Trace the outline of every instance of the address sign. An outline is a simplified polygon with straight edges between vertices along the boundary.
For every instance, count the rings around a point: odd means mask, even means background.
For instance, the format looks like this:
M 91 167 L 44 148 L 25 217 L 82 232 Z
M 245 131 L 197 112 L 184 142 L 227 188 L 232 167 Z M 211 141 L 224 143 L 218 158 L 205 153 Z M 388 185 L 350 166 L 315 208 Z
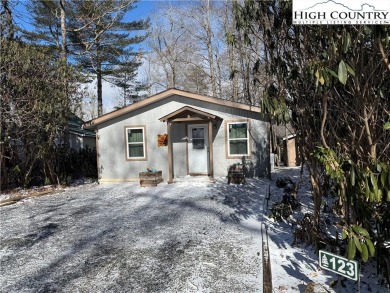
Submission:
M 351 279 L 357 281 L 359 276 L 358 263 L 357 261 L 349 260 L 343 257 L 321 250 L 319 252 L 319 263 L 321 268 L 332 271 L 343 276 Z

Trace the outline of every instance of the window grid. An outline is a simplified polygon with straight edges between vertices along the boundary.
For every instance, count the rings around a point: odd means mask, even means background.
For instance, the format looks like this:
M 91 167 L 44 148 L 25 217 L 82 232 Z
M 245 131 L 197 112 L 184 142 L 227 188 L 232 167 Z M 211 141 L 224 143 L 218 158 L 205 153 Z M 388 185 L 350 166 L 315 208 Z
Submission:
M 229 157 L 236 156 L 241 156 L 243 155 L 248 156 L 249 154 L 249 132 L 248 123 L 246 122 L 228 122 L 227 125 L 228 145 L 228 155 Z M 246 126 L 246 132 L 245 137 L 231 138 L 230 129 L 231 129 L 231 125 L 236 125 L 238 124 L 245 124 Z M 246 145 L 246 152 L 244 153 L 231 153 L 231 142 L 238 142 L 240 141 L 245 141 Z
M 146 152 L 145 145 L 146 147 L 145 136 L 145 127 L 126 127 L 126 140 L 127 144 L 126 155 L 127 159 L 131 160 L 138 159 L 146 159 Z M 129 140 L 130 131 L 133 130 L 141 130 L 142 134 L 142 140 L 130 142 Z M 138 145 L 142 145 L 142 155 L 138 156 L 135 155 L 133 156 L 130 155 L 130 146 L 136 146 Z

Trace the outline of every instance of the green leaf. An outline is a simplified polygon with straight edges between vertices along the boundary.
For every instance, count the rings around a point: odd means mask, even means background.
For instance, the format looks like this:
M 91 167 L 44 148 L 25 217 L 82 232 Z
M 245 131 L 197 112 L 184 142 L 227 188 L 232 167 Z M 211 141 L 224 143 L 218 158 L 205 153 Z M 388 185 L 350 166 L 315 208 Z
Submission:
M 352 228 L 355 233 L 365 237 L 369 237 L 369 234 L 366 229 L 363 228 L 359 226 L 354 225 L 353 227 L 352 225 Z
M 365 196 L 367 201 L 368 201 L 370 197 L 370 192 L 371 194 L 369 187 L 367 178 L 365 178 Z
M 376 187 L 377 189 L 377 180 L 374 174 L 375 173 L 370 173 L 370 177 L 371 183 L 374 188 Z
M 381 183 L 383 187 L 385 186 L 387 177 L 387 172 L 383 171 L 381 173 Z
M 338 75 L 339 81 L 345 85 L 347 80 L 347 68 L 343 60 L 341 60 L 339 64 L 338 71 Z
M 376 195 L 372 192 L 370 192 L 369 197 L 369 201 L 372 202 L 373 202 L 376 197 Z
M 390 122 L 386 122 L 384 126 L 384 130 L 390 130 Z
M 355 76 L 355 70 L 347 63 L 346 62 L 347 71 L 353 76 Z
M 390 202 L 390 190 L 388 190 L 387 193 L 387 197 L 386 198 L 387 202 Z
M 367 247 L 365 243 L 362 243 L 361 245 L 362 251 L 361 253 L 362 259 L 365 263 L 368 259 L 368 251 Z
M 353 238 L 351 238 L 353 237 L 349 238 L 349 240 L 347 248 L 347 258 L 350 260 L 354 258 L 356 254 L 356 248 Z
M 16 165 L 13 169 L 14 172 L 17 173 L 21 173 L 21 169 L 20 169 L 19 165 Z
M 338 76 L 335 71 L 331 70 L 330 68 L 326 68 L 329 73 L 336 78 L 338 78 Z
M 335 43 L 333 39 L 332 40 L 332 47 L 333 55 L 336 55 L 337 51 L 337 48 Z
M 376 177 L 373 172 L 372 174 L 371 172 L 370 177 L 371 183 L 373 187 L 372 191 L 374 195 L 374 197 L 377 201 L 378 197 L 378 186 Z
M 288 111 L 284 112 L 284 122 L 289 122 L 290 121 L 290 117 L 288 112 L 286 112 Z
M 347 234 L 345 229 L 343 229 L 342 232 L 341 236 L 343 240 L 347 238 Z
M 346 53 L 350 44 L 351 40 L 350 34 L 348 33 L 346 34 L 344 34 L 343 37 L 343 53 Z
M 378 191 L 376 196 L 376 200 L 379 204 L 381 202 L 383 194 L 381 189 L 378 189 Z
M 373 257 L 375 253 L 375 248 L 371 240 L 367 238 L 365 239 L 369 252 L 370 256 L 372 256 Z
M 362 248 L 358 238 L 354 235 L 353 238 L 356 248 L 360 251 L 358 252 L 362 252 Z

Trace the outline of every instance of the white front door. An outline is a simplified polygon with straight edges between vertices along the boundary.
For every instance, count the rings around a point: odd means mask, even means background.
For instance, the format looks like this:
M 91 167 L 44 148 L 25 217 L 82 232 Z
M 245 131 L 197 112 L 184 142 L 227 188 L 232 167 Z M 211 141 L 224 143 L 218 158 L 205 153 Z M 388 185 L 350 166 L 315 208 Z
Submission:
M 208 125 L 200 124 L 194 125 L 188 125 L 188 166 L 189 174 L 208 174 L 208 160 L 209 162 L 208 153 L 209 144 L 208 141 Z

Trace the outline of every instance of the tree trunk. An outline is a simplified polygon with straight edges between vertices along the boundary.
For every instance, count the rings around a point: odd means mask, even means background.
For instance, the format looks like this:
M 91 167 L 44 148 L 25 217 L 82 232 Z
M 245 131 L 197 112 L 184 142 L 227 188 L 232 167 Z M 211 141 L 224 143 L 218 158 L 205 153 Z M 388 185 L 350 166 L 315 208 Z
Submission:
M 363 114 L 363 118 L 365 129 L 367 140 L 369 148 L 369 153 L 371 157 L 371 159 L 375 161 L 376 159 L 376 146 L 377 145 L 373 144 L 373 140 L 371 131 L 369 123 L 369 119 L 367 111 L 367 110 L 364 106 Z
M 250 104 L 252 104 L 251 102 L 250 85 L 249 87 L 250 82 L 250 78 L 249 73 L 250 67 L 249 69 L 248 65 L 244 63 L 247 61 L 247 52 L 244 51 L 243 45 L 243 41 L 242 37 L 241 32 L 238 32 L 238 50 L 239 50 L 238 54 L 240 62 L 243 87 L 243 96 L 244 100 Z
M 60 13 L 61 29 L 61 56 L 64 66 L 67 64 L 67 54 L 66 50 L 67 38 L 66 19 L 65 4 L 65 0 L 60 0 L 60 7 L 61 15 Z M 65 97 L 66 101 L 65 102 L 65 106 L 63 114 L 64 122 L 64 145 L 66 149 L 68 149 L 70 144 L 69 125 L 68 121 L 69 117 L 68 116 L 69 102 L 67 86 L 67 79 L 65 76 L 64 80 L 66 92 Z
M 236 72 L 236 61 L 235 59 L 236 55 L 235 51 L 234 46 L 231 46 L 231 52 L 229 52 L 230 64 L 230 70 L 234 73 L 232 76 L 231 82 L 232 90 L 232 100 L 235 102 L 239 101 L 238 100 L 238 91 L 239 87 L 238 84 L 238 80 Z
M 238 98 L 238 80 L 236 70 L 237 70 L 236 65 L 236 53 L 237 55 L 235 48 L 236 45 L 229 45 L 227 49 L 228 51 L 229 63 L 230 75 L 231 93 L 231 97 L 229 97 L 232 101 L 237 102 Z M 235 22 L 233 17 L 230 29 L 228 26 L 228 23 L 225 23 L 226 28 L 225 35 L 230 34 L 232 34 L 235 28 Z M 226 20 L 228 17 L 228 8 L 226 8 Z
M 222 98 L 222 91 L 223 93 L 222 86 L 222 72 L 220 64 L 221 62 L 219 57 L 216 57 L 216 62 L 218 74 L 218 83 L 217 81 L 218 89 L 218 98 Z M 219 53 L 218 54 L 219 56 Z
M 61 34 L 62 38 L 61 47 L 61 52 L 62 58 L 66 63 L 67 58 L 66 45 L 67 38 L 66 19 L 65 4 L 65 0 L 60 0 L 61 19 Z
M 102 76 L 101 63 L 99 63 L 97 67 L 97 93 L 98 111 L 98 117 L 102 116 L 103 114 L 103 109 L 102 92 Z
M 210 0 L 206 0 L 206 12 L 205 21 L 206 39 L 208 52 L 208 56 L 210 69 L 210 78 L 212 89 L 212 96 L 217 98 L 216 79 L 215 74 L 214 61 L 212 43 L 212 36 L 210 18 Z
M 314 229 L 318 230 L 320 221 L 321 211 L 321 199 L 322 201 L 320 182 L 320 174 L 319 174 L 317 169 L 316 162 L 309 162 L 308 160 L 307 164 L 309 168 L 310 172 L 310 179 L 312 188 L 313 198 L 314 207 L 313 222 Z
M 175 61 L 175 66 L 172 66 L 171 69 L 171 80 L 169 88 L 175 88 L 176 86 L 176 63 Z

